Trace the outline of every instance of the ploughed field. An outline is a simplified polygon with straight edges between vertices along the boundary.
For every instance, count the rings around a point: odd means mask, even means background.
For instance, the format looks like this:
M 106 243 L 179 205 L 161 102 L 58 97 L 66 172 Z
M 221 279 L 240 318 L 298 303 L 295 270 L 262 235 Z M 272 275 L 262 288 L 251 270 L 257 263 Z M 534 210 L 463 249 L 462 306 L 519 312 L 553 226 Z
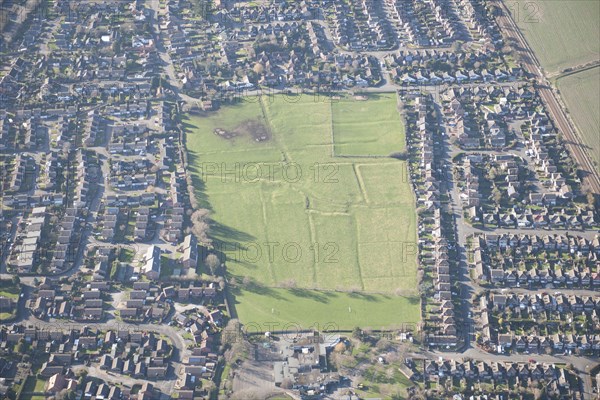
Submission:
M 536 0 L 524 2 L 505 0 L 506 5 L 548 76 L 555 77 L 566 69 L 580 67 L 600 59 L 600 1 L 579 0 L 562 1 L 556 0 Z M 585 145 L 592 159 L 596 164 L 596 169 L 600 171 L 600 135 L 599 110 L 600 98 L 598 93 L 600 68 L 591 68 L 559 78 L 556 83 Z
M 505 4 L 509 9 L 516 23 L 547 73 L 555 73 L 567 68 L 585 64 L 599 59 L 600 53 L 600 32 L 599 28 L 600 2 L 587 0 L 571 0 L 567 1 L 553 0 L 535 0 L 522 2 L 509 0 L 505 0 Z
M 368 100 L 315 98 L 311 95 L 250 97 L 233 106 L 227 106 L 214 113 L 190 114 L 187 119 L 187 148 L 197 196 L 202 206 L 210 209 L 213 222 L 210 234 L 217 251 L 225 255 L 228 275 L 235 278 L 231 296 L 239 317 L 247 325 L 255 323 L 263 330 L 274 330 L 278 327 L 266 327 L 267 322 L 289 323 L 304 327 L 330 324 L 330 328 L 351 329 L 356 325 L 376 328 L 398 326 L 419 321 L 420 313 L 416 276 L 417 261 L 416 214 L 406 163 L 401 157 L 405 147 L 405 135 L 395 95 L 370 95 Z
M 557 84 L 562 97 L 581 136 L 591 158 L 595 163 L 596 170 L 600 173 L 600 67 L 594 67 L 594 68 L 572 74 L 558 79 Z

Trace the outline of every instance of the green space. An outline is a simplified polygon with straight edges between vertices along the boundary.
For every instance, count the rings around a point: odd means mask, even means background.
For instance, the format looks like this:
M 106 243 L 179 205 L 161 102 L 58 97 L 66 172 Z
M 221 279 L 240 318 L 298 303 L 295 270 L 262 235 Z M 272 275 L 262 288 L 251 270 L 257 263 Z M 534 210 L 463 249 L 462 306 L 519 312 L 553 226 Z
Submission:
M 335 346 L 331 353 L 329 358 L 340 375 L 346 375 L 356 372 L 354 383 L 356 388 L 356 394 L 365 399 L 374 398 L 388 399 L 399 398 L 408 398 L 407 389 L 416 385 L 406 377 L 402 371 L 408 369 L 404 364 L 404 345 L 386 338 L 379 338 L 363 335 L 359 338 L 354 330 L 352 338 Z M 374 361 L 383 355 L 384 362 Z
M 374 329 L 399 327 L 408 324 L 415 324 L 420 321 L 420 305 L 418 297 L 404 297 L 391 294 L 380 294 L 354 293 L 300 289 L 264 288 L 236 289 L 232 291 L 235 297 L 234 304 L 239 315 L 249 331 L 256 331 L 269 330 L 265 327 L 272 326 L 279 329 L 294 330 L 297 326 L 328 330 L 351 330 L 354 326 L 368 327 Z
M 372 95 L 369 101 L 358 101 L 351 98 L 345 98 L 331 103 L 333 124 L 333 131 L 335 146 L 335 156 L 350 156 L 354 155 L 365 156 L 390 156 L 390 149 L 397 151 L 398 140 L 405 142 L 403 127 L 399 130 L 398 121 L 400 117 L 397 109 L 396 96 L 392 94 L 381 94 L 376 97 Z
M 4 297 L 14 299 L 18 299 L 20 292 L 20 285 L 16 283 L 11 280 L 0 280 L 0 297 Z
M 124 262 L 129 262 L 129 263 L 133 261 L 135 254 L 133 250 L 125 247 L 122 247 L 120 250 L 119 257 L 119 261 Z
M 32 393 L 43 393 L 45 389 L 46 381 L 42 379 L 38 379 L 33 376 L 28 376 L 24 382 L 23 387 L 19 400 L 31 400 L 44 399 L 47 397 L 43 395 L 35 395 Z
M 19 295 L 19 293 L 18 292 L 14 292 L 11 290 L 4 288 L 2 289 L 0 289 L 0 297 L 4 297 L 8 298 L 17 299 Z
M 46 383 L 47 383 L 46 381 L 41 379 L 37 379 L 36 382 L 34 389 L 35 392 L 44 392 Z
M 522 2 L 510 0 L 505 0 L 505 3 L 523 34 L 547 73 L 558 72 L 566 68 L 584 64 L 598 59 L 600 55 L 600 30 L 598 24 L 598 17 L 600 13 L 600 2 L 585 0 L 571 0 L 567 1 L 549 0 L 537 0 Z
M 404 130 L 396 106 L 396 97 L 380 95 L 366 101 L 343 99 L 339 102 L 317 101 L 311 96 L 251 98 L 213 113 L 190 114 L 184 120 L 190 168 L 194 176 L 195 193 L 201 206 L 211 210 L 211 233 L 216 250 L 226 256 L 228 274 L 240 282 L 254 281 L 261 290 L 241 289 L 232 293 L 240 319 L 244 322 L 282 321 L 312 324 L 316 318 L 337 316 L 340 327 L 350 328 L 357 324 L 382 326 L 419 320 L 419 301 L 397 295 L 417 296 L 416 269 L 416 219 L 414 199 L 408 180 L 406 162 L 388 155 L 405 151 Z M 373 294 L 369 298 L 348 292 Z
M 566 104 L 570 114 L 574 121 L 583 141 L 588 147 L 588 152 L 595 163 L 596 170 L 600 172 L 600 67 L 596 67 L 591 69 L 575 73 L 558 79 L 557 85 Z
M 175 263 L 174 260 L 164 255 L 161 255 L 161 263 L 160 278 L 163 279 L 168 279 L 173 276 L 174 271 L 175 267 Z
M 0 312 L 0 321 L 2 321 L 13 317 L 15 315 L 12 313 L 4 312 Z

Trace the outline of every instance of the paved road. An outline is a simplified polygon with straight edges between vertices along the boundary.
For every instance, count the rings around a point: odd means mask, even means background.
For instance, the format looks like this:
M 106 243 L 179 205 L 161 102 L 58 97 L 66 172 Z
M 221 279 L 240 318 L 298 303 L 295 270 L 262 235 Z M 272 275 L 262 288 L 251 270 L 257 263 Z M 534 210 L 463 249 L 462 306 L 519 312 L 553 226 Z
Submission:
M 171 86 L 178 89 L 178 92 L 182 87 L 182 82 L 178 79 L 177 79 L 173 63 L 169 53 L 165 47 L 163 42 L 160 38 L 160 31 L 158 17 L 161 13 L 159 0 L 151 0 L 147 2 L 154 14 L 152 20 L 152 24 L 154 28 L 157 41 L 156 46 L 159 56 L 164 66 L 164 71 L 167 75 L 167 78 Z
M 461 252 L 458 277 L 461 287 L 460 293 L 462 298 L 461 307 L 462 315 L 465 316 L 471 309 L 471 296 L 484 289 L 470 279 L 468 265 L 466 257 L 466 237 L 474 233 L 498 233 L 555 234 L 565 234 L 567 231 L 541 231 L 517 229 L 492 229 L 485 231 L 474 228 L 465 222 L 462 213 L 462 207 L 460 197 L 460 192 L 455 182 L 451 180 L 450 184 L 451 202 L 449 208 L 455 217 L 458 240 L 457 245 Z M 598 364 L 599 359 L 575 356 L 542 356 L 536 354 L 533 358 L 539 362 L 556 362 L 571 363 L 580 371 L 579 375 L 582 379 L 584 384 L 584 399 L 592 399 L 592 384 L 589 369 Z M 465 344 L 464 351 L 460 353 L 442 353 L 444 357 L 448 354 L 456 358 L 469 357 L 492 361 L 506 360 L 527 362 L 532 356 L 523 355 L 499 356 L 486 353 L 479 349 L 472 346 L 471 342 L 472 338 L 470 333 L 473 329 L 469 329 L 469 333 L 465 335 Z M 581 295 L 595 295 L 599 293 L 585 290 L 568 290 L 554 289 L 551 291 L 560 291 L 566 294 L 575 293 Z M 521 293 L 532 293 L 550 291 L 542 289 L 535 291 L 511 288 L 506 291 Z M 591 231 L 576 233 L 592 239 L 596 233 Z M 466 319 L 468 325 L 470 320 Z
M 464 230 L 468 236 L 475 233 L 488 234 L 494 233 L 495 234 L 530 234 L 528 235 L 536 234 L 540 236 L 545 235 L 566 235 L 583 237 L 589 240 L 593 240 L 598 234 L 596 230 L 579 230 L 573 229 L 569 230 L 557 229 L 552 229 L 544 230 L 546 229 L 522 228 L 496 228 L 492 227 L 488 228 L 476 228 L 464 222 L 465 225 Z
M 442 352 L 422 351 L 409 354 L 409 356 L 417 358 L 423 358 L 435 360 L 440 357 L 445 360 L 453 360 L 462 361 L 468 358 L 479 361 L 480 360 L 488 362 L 509 362 L 528 363 L 530 359 L 534 359 L 538 363 L 563 364 L 572 364 L 575 369 L 576 374 L 582 379 L 583 383 L 584 399 L 592 399 L 596 398 L 592 390 L 592 381 L 589 372 L 594 366 L 598 364 L 598 359 L 590 357 L 578 357 L 558 355 L 532 354 L 527 355 L 523 354 L 500 355 L 488 353 L 478 348 L 471 347 L 460 353 L 454 352 Z
M 487 353 L 472 344 L 474 328 L 473 318 L 466 318 L 472 307 L 471 301 L 472 295 L 485 289 L 481 287 L 471 280 L 469 271 L 466 248 L 466 240 L 468 236 L 477 233 L 516 234 L 559 234 L 566 235 L 567 232 L 573 235 L 579 235 L 591 240 L 596 236 L 597 231 L 515 229 L 499 228 L 487 228 L 481 229 L 475 228 L 466 222 L 463 216 L 462 201 L 460 197 L 461 192 L 457 184 L 456 178 L 453 173 L 448 173 L 445 184 L 450 197 L 449 203 L 445 205 L 447 211 L 454 216 L 457 239 L 457 248 L 460 252 L 457 272 L 455 278 L 460 284 L 461 305 L 457 310 L 458 321 L 463 321 L 463 331 L 465 342 L 461 352 L 451 353 L 424 353 L 431 357 L 441 356 L 447 358 L 460 359 L 466 357 L 489 361 L 501 361 L 506 360 L 522 362 L 526 362 L 533 357 L 538 362 L 572 363 L 579 371 L 584 384 L 585 399 L 591 399 L 591 378 L 588 373 L 589 369 L 598 364 L 598 359 L 577 356 L 547 355 L 521 355 L 517 354 L 508 356 L 496 355 Z M 547 291 L 560 291 L 566 294 L 576 293 L 580 295 L 597 295 L 597 292 L 585 290 L 576 290 L 546 289 L 532 290 L 507 288 L 506 290 L 511 292 L 532 294 Z M 451 165 L 451 157 L 463 151 L 448 140 L 447 134 L 442 142 L 445 152 L 442 163 Z M 443 132 L 447 132 L 447 128 L 439 110 L 439 100 L 434 96 L 437 102 L 438 114 L 438 125 Z
M 471 311 L 471 296 L 480 289 L 470 279 L 466 247 L 466 238 L 468 234 L 466 230 L 467 225 L 464 221 L 460 196 L 460 191 L 454 176 L 449 169 L 446 174 L 446 179 L 442 181 L 442 186 L 449 195 L 450 199 L 449 203 L 443 205 L 445 211 L 451 215 L 454 219 L 453 224 L 456 230 L 456 249 L 459 254 L 459 258 L 453 278 L 460 286 L 460 295 L 462 299 L 460 306 L 456 308 L 458 321 L 471 322 L 467 317 Z M 455 156 L 460 150 L 450 142 L 447 132 L 448 130 L 444 119 L 442 113 L 439 93 L 434 93 L 433 95 L 437 119 L 437 124 L 440 130 L 443 135 L 440 141 L 440 145 L 443 151 L 438 164 L 445 165 L 452 165 L 451 158 Z M 469 348 L 471 339 L 469 335 L 465 335 L 465 346 Z
M 30 316 L 20 321 L 28 326 L 51 331 L 67 331 L 73 329 L 78 330 L 85 326 L 89 326 L 101 330 L 126 330 L 132 332 L 153 332 L 157 334 L 166 336 L 174 347 L 171 360 L 171 367 L 165 380 L 152 382 L 157 386 L 165 393 L 172 393 L 176 384 L 178 377 L 182 376 L 183 369 L 182 364 L 185 358 L 189 356 L 191 352 L 187 347 L 185 341 L 178 330 L 168 325 L 152 324 L 129 324 L 113 319 L 100 323 L 84 323 L 57 321 L 42 321 Z M 121 378 L 123 383 L 128 378 L 124 376 L 105 374 L 110 377 L 110 381 L 114 381 L 114 377 Z
M 572 364 L 577 371 L 579 376 L 583 379 L 586 389 L 584 395 L 588 398 L 592 399 L 591 384 L 591 379 L 588 373 L 590 369 L 598 363 L 597 358 L 585 357 L 577 357 L 557 355 L 533 354 L 526 355 L 522 354 L 500 355 L 488 353 L 478 348 L 470 348 L 462 353 L 422 351 L 411 355 L 415 357 L 424 357 L 432 359 L 436 359 L 440 357 L 447 360 L 463 360 L 468 358 L 490 362 L 494 361 L 499 362 L 528 362 L 532 359 L 539 363 Z
M 495 289 L 490 289 L 491 292 L 496 293 L 502 293 L 506 292 L 519 294 L 523 294 L 534 295 L 540 293 L 547 293 L 551 294 L 560 293 L 568 296 L 572 295 L 585 296 L 591 296 L 596 297 L 600 295 L 599 291 L 586 289 L 555 288 L 551 289 L 543 288 L 530 289 L 524 288 L 502 288 L 498 289 L 494 288 Z
M 583 175 L 583 181 L 588 188 L 596 194 L 600 194 L 600 178 L 589 156 L 581 139 L 572 125 L 558 99 L 558 95 L 551 89 L 551 85 L 545 76 L 538 60 L 513 19 L 511 14 L 502 0 L 495 0 L 498 6 L 503 10 L 502 15 L 497 18 L 497 21 L 501 30 L 505 35 L 514 39 L 518 42 L 520 47 L 518 50 L 521 54 L 522 62 L 526 70 L 531 74 L 536 77 L 539 83 L 538 91 L 541 97 L 558 128 L 564 135 L 567 146 L 578 164 L 579 168 Z
M 172 363 L 174 367 L 168 379 L 161 383 L 161 389 L 166 393 L 172 393 L 176 380 L 176 375 L 181 371 L 181 363 L 189 351 L 184 340 L 176 329 L 164 325 L 142 324 L 124 324 L 114 319 L 101 323 L 88 324 L 72 323 L 57 323 L 40 321 L 30 317 L 25 318 L 26 311 L 21 309 L 22 322 L 47 329 L 68 329 L 89 325 L 101 329 L 126 329 L 150 331 L 167 336 L 175 347 Z M 446 184 L 451 199 L 448 209 L 454 216 L 457 233 L 457 243 L 460 254 L 458 280 L 462 286 L 461 293 L 464 300 L 458 314 L 464 316 L 470 311 L 470 299 L 472 294 L 482 289 L 470 280 L 465 248 L 467 236 L 475 232 L 516 233 L 533 233 L 537 231 L 527 229 L 504 229 L 482 230 L 472 227 L 463 220 L 460 192 L 453 177 Z M 577 144 L 576 136 L 553 92 L 547 88 L 540 88 L 540 94 L 547 105 L 559 128 L 571 142 L 569 145 L 578 162 L 582 163 L 589 173 L 590 164 L 586 164 L 586 155 Z M 511 361 L 526 362 L 533 356 L 527 355 L 514 355 L 508 356 L 489 354 L 471 345 L 471 338 L 467 337 L 463 352 L 447 353 L 440 353 L 424 351 L 414 355 L 428 357 L 435 359 L 440 356 L 449 359 L 461 359 L 466 357 L 488 361 Z M 385 56 L 396 51 L 362 52 L 377 58 L 382 66 L 383 83 L 380 87 L 361 89 L 366 92 L 395 92 L 399 90 L 429 90 L 436 98 L 445 86 L 424 86 L 403 87 L 396 84 L 390 79 L 388 71 L 383 60 Z M 580 371 L 586 387 L 586 398 L 590 398 L 591 378 L 586 372 L 591 366 L 596 364 L 598 360 L 585 357 L 534 355 L 536 361 L 554 363 L 571 363 Z M 161 59 L 165 65 L 164 70 L 167 79 L 181 100 L 191 103 L 200 101 L 180 92 L 181 82 L 177 79 L 171 58 L 162 41 L 158 37 L 158 26 L 156 17 L 152 20 L 157 36 L 157 48 Z M 499 19 L 500 27 L 509 35 L 514 35 L 523 45 L 523 51 L 528 53 L 527 61 L 527 69 L 542 81 L 546 82 L 534 56 L 511 19 L 505 16 Z M 447 160 L 459 150 L 451 145 L 446 140 Z M 160 11 L 158 0 L 152 0 L 148 3 L 157 16 Z M 266 94 L 262 89 L 243 93 L 249 96 Z M 93 373 L 102 373 L 107 380 L 114 382 L 114 376 L 99 370 Z M 571 232 L 591 238 L 596 232 Z M 523 82 L 509 82 L 496 85 L 505 86 L 518 86 Z M 97 210 L 99 203 L 99 197 L 92 202 L 91 211 Z M 269 90 L 269 94 L 287 92 L 286 88 Z M 101 245 L 109 245 L 90 238 L 91 243 Z M 482 84 L 452 85 L 458 87 L 478 86 Z M 566 231 L 538 231 L 544 233 L 566 233 Z M 594 180 L 588 175 L 586 179 L 593 188 Z M 103 175 L 108 176 L 106 164 L 103 164 Z M 514 292 L 526 292 L 526 289 L 510 289 Z M 594 187 L 599 194 L 600 184 Z M 76 268 L 63 274 L 72 274 Z M 564 293 L 571 293 L 567 290 L 559 290 Z M 573 291 L 581 295 L 583 291 Z M 439 123 L 443 125 L 440 115 Z M 32 290 L 28 286 L 27 293 Z

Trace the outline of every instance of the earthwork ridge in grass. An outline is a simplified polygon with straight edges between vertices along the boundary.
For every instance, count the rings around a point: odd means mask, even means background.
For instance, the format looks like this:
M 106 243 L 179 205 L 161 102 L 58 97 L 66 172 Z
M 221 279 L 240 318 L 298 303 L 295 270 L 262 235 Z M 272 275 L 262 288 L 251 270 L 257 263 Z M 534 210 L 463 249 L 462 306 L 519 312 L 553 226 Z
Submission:
M 320 323 L 329 312 L 336 312 L 340 326 L 351 328 L 362 320 L 361 326 L 382 327 L 417 321 L 419 314 L 418 300 L 395 296 L 399 291 L 416 295 L 416 220 L 414 198 L 408 180 L 405 162 L 388 156 L 404 150 L 404 133 L 394 95 L 380 95 L 368 101 L 342 100 L 338 103 L 316 102 L 307 97 L 291 104 L 276 96 L 227 107 L 203 117 L 191 115 L 186 119 L 188 151 L 197 194 L 211 209 L 215 227 L 211 233 L 217 248 L 227 256 L 227 273 L 239 282 L 250 276 L 253 285 L 234 288 L 232 300 L 242 321 L 301 321 L 304 327 L 316 315 Z M 263 141 L 252 134 L 226 135 L 222 131 L 241 132 L 240 125 L 254 126 L 263 125 L 267 135 Z M 332 127 L 336 133 L 332 144 Z

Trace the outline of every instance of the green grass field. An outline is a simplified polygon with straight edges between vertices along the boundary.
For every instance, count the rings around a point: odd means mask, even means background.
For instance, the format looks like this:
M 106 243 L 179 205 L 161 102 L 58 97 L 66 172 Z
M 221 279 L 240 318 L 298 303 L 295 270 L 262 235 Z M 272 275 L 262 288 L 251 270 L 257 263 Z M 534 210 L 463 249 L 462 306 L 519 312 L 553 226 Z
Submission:
M 369 327 L 375 329 L 382 328 L 405 327 L 420 322 L 420 309 L 418 297 L 401 297 L 391 294 L 350 293 L 304 289 L 287 289 L 262 287 L 258 289 L 234 290 L 235 306 L 242 321 L 247 327 L 249 331 L 264 329 L 268 323 L 273 323 L 274 330 L 284 329 L 288 323 L 288 330 L 294 330 L 296 326 L 328 330 L 351 330 L 354 326 Z
M 349 328 L 361 322 L 379 327 L 418 320 L 419 306 L 414 300 L 393 295 L 397 290 L 416 296 L 416 220 L 414 199 L 409 183 L 405 162 L 386 156 L 404 150 L 404 132 L 394 96 L 389 94 L 367 101 L 343 100 L 339 103 L 317 102 L 305 95 L 286 102 L 283 96 L 265 97 L 259 102 L 246 102 L 206 115 L 190 115 L 186 122 L 188 129 L 187 141 L 191 170 L 195 175 L 196 194 L 201 204 L 212 211 L 213 224 L 211 232 L 216 248 L 226 253 L 228 273 L 240 279 L 250 277 L 269 291 L 243 290 L 235 295 L 236 307 L 242 322 L 287 321 L 313 324 L 315 316 L 339 315 L 339 326 Z M 389 294 L 386 298 L 376 296 L 367 299 L 330 291 L 349 291 Z M 257 141 L 255 131 L 262 132 L 269 140 Z M 214 133 L 217 128 L 227 132 L 220 135 Z M 353 120 L 349 115 L 361 115 Z M 332 156 L 343 152 L 344 157 Z
M 600 55 L 600 30 L 598 19 L 600 12 L 600 2 L 587 0 L 571 0 L 567 1 L 551 0 L 537 0 L 522 2 L 511 0 L 505 0 L 505 3 L 510 10 L 515 20 L 547 73 L 557 72 L 568 67 L 572 67 L 590 62 L 598 59 Z
M 589 146 L 588 152 L 596 164 L 596 169 L 600 172 L 600 67 L 591 69 L 580 72 L 558 79 L 557 85 L 572 117 L 586 145 Z
M 385 95 L 381 95 L 377 97 L 371 96 L 370 101 L 358 101 L 351 99 L 344 99 L 340 101 L 335 101 L 331 104 L 335 147 L 335 155 L 352 156 L 356 155 L 363 156 L 369 155 L 378 156 L 386 156 L 390 155 L 389 143 L 396 143 L 398 139 L 398 112 L 396 102 L 391 99 L 395 96 Z M 400 141 L 405 142 L 403 128 L 401 128 Z

